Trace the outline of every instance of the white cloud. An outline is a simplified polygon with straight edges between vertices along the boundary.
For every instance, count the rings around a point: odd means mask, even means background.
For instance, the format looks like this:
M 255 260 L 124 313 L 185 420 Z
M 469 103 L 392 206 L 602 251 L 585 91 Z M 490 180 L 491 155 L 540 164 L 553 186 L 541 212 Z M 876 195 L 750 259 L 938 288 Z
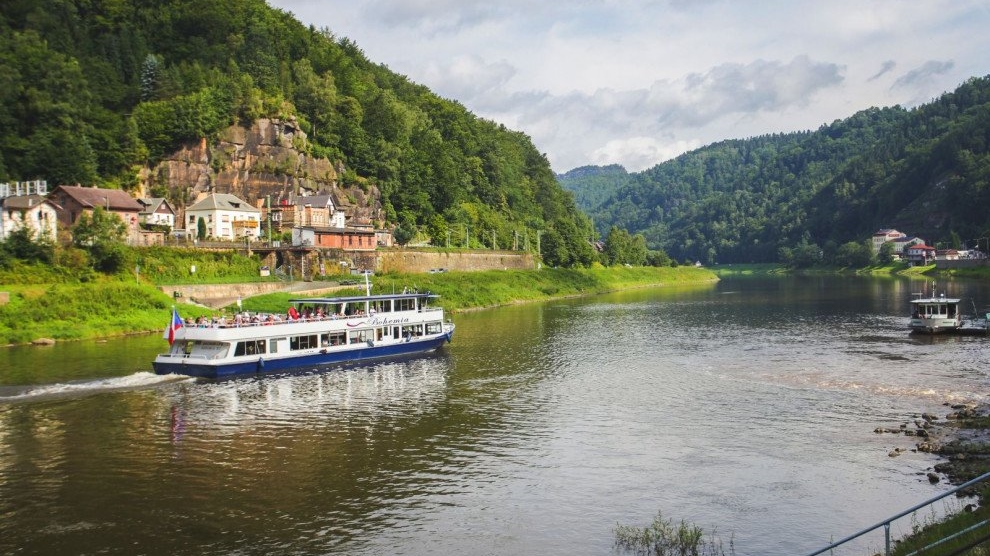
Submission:
M 697 146 L 729 138 L 813 128 L 871 106 L 910 105 L 926 101 L 972 77 L 989 73 L 990 9 L 983 0 L 936 0 L 920 3 L 885 0 L 792 1 L 760 3 L 723 0 L 586 0 L 566 3 L 507 0 L 495 3 L 476 0 L 371 0 L 364 2 L 297 0 L 270 0 L 273 5 L 296 13 L 301 20 L 354 40 L 367 56 L 486 117 L 529 134 L 559 172 L 587 164 L 619 163 L 634 171 L 646 168 Z

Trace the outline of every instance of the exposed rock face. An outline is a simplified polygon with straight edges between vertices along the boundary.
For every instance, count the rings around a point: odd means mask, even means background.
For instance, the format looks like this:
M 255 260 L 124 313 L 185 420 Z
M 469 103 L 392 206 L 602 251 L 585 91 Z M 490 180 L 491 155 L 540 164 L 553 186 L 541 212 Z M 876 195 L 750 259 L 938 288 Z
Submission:
M 342 188 L 338 179 L 344 169 L 323 158 L 314 158 L 305 153 L 307 137 L 294 120 L 261 119 L 254 122 L 250 129 L 235 125 L 228 128 L 217 142 L 210 144 L 204 139 L 195 144 L 188 144 L 152 168 L 145 168 L 140 177 L 146 193 L 154 186 L 167 186 L 170 199 L 178 200 L 179 209 L 195 201 L 199 193 L 211 192 L 232 194 L 254 205 L 270 194 L 272 203 L 298 196 L 319 193 L 333 193 L 347 209 L 349 223 L 381 220 L 380 192 L 373 185 L 365 191 L 358 187 Z

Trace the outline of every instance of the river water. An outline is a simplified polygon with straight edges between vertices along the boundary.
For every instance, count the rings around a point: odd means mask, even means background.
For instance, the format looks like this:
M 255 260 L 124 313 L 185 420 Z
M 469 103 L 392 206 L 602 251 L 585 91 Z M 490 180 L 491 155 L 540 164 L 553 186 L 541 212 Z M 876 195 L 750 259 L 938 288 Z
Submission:
M 701 287 L 652 289 L 458 314 L 455 341 L 432 356 L 313 373 L 212 383 L 150 374 L 150 360 L 165 344 L 156 336 L 0 350 L 0 554 L 567 554 L 620 554 L 613 546 L 615 525 L 646 526 L 656 515 L 716 530 L 727 552 L 743 555 L 806 554 L 950 488 L 924 477 L 938 458 L 910 451 L 914 439 L 872 431 L 911 422 L 923 411 L 946 415 L 946 402 L 989 401 L 986 337 L 911 337 L 906 330 L 908 299 L 926 283 L 899 279 L 797 277 L 730 279 Z M 951 282 L 947 293 L 989 303 L 990 286 L 975 282 Z M 876 536 L 851 554 L 880 546 Z M 896 536 L 910 531 L 907 522 L 891 531 Z

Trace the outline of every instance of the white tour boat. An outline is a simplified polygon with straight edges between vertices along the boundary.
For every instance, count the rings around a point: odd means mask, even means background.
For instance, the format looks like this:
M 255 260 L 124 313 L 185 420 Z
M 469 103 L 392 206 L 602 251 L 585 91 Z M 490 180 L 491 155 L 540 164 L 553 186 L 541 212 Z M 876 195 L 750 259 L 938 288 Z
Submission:
M 158 355 L 152 363 L 156 374 L 180 374 L 215 379 L 287 370 L 313 369 L 334 364 L 415 354 L 435 350 L 452 339 L 455 324 L 444 320 L 443 308 L 430 306 L 429 302 L 440 296 L 429 293 L 404 293 L 290 300 L 291 307 L 286 314 L 239 314 L 232 320 L 221 319 L 199 324 L 182 323 L 174 309 L 172 323 L 165 333 L 171 344 L 169 352 Z

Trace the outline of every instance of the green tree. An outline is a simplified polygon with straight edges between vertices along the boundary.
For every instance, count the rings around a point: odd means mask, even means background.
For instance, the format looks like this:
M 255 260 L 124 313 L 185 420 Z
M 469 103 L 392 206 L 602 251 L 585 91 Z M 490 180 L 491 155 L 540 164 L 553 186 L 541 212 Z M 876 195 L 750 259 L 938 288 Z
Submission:
M 882 244 L 877 255 L 878 262 L 885 265 L 891 264 L 895 259 L 895 248 L 893 242 L 888 241 Z
M 207 235 L 207 227 L 205 219 L 202 217 L 197 218 L 197 239 L 201 241 L 206 239 Z
M 851 241 L 843 244 L 839 247 L 836 257 L 836 265 L 858 268 L 869 266 L 875 261 L 875 257 L 870 239 L 862 242 Z
M 428 225 L 427 230 L 432 245 L 437 246 L 445 246 L 448 239 L 449 227 L 445 219 L 440 214 L 434 214 L 431 218 Z
M 90 213 L 83 213 L 79 218 L 76 224 L 72 229 L 73 245 L 83 249 L 89 253 L 91 265 L 97 270 L 105 272 L 115 272 L 122 268 L 126 258 L 126 253 L 123 243 L 127 230 L 125 223 L 116 215 L 106 211 L 101 207 L 97 207 Z
M 416 233 L 414 227 L 407 224 L 400 224 L 393 229 L 393 237 L 395 242 L 401 246 L 405 246 L 414 238 Z
M 21 227 L 8 233 L 6 240 L 0 246 L 4 253 L 14 258 L 30 262 L 52 263 L 54 254 L 54 245 L 51 239 L 44 236 L 36 238 L 30 229 L 26 227 Z

